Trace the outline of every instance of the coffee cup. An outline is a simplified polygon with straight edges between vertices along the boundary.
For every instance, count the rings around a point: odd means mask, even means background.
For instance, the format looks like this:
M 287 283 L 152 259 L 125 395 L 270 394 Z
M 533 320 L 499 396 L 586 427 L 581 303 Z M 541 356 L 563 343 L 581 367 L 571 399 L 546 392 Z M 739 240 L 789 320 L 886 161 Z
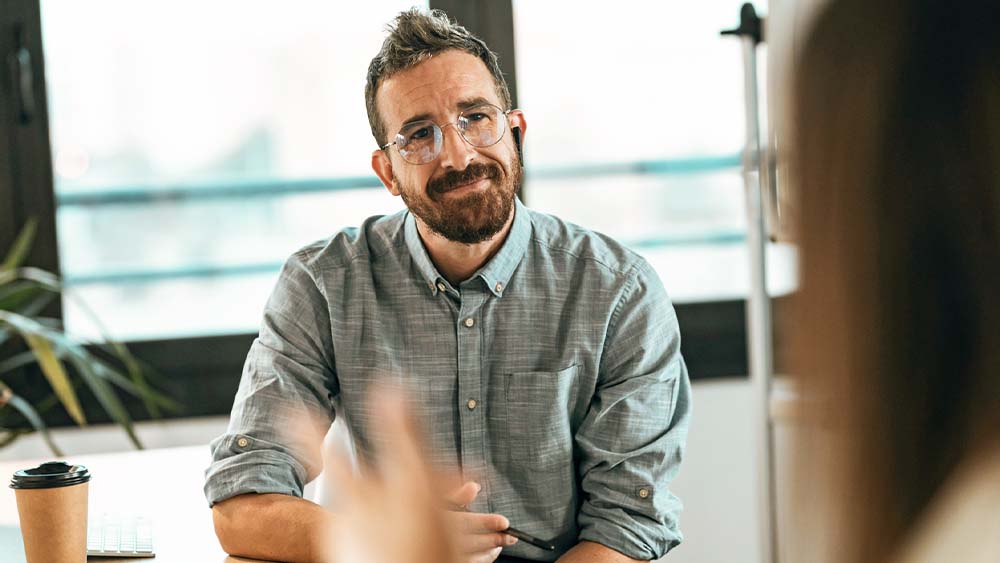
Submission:
M 42 463 L 37 467 L 16 471 L 11 479 L 10 487 L 15 490 L 15 494 L 27 563 L 86 563 L 87 553 L 87 523 L 89 470 L 82 465 L 71 465 L 61 461 Z

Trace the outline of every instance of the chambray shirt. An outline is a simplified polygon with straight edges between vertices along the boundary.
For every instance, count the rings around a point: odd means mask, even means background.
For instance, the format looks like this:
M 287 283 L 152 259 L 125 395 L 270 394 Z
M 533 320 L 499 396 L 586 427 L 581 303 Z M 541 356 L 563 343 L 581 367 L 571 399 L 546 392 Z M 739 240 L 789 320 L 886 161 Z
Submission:
M 460 468 L 465 479 L 476 480 L 483 488 L 469 510 L 507 515 L 513 526 L 557 544 L 557 552 L 545 552 L 523 541 L 503 550 L 506 555 L 551 562 L 582 539 L 600 543 L 636 559 L 656 559 L 681 542 L 678 519 L 682 503 L 668 490 L 682 460 L 690 414 L 690 387 L 675 313 L 657 274 L 641 257 L 607 237 L 528 209 L 518 201 L 510 233 L 497 254 L 470 278 L 454 287 L 437 271 L 419 237 L 413 216 L 407 212 L 370 218 L 363 225 L 301 249 L 287 261 L 265 309 L 261 330 L 248 355 L 227 432 L 211 443 L 213 462 L 206 472 L 205 494 L 210 504 L 244 493 L 280 493 L 302 496 L 303 486 L 323 469 L 319 442 L 288 435 L 288 419 L 305 413 L 320 421 L 320 428 L 343 415 L 361 460 L 372 461 L 378 439 L 372 429 L 378 415 L 365 394 L 373 382 L 404 383 L 429 444 L 425 451 L 432 465 Z

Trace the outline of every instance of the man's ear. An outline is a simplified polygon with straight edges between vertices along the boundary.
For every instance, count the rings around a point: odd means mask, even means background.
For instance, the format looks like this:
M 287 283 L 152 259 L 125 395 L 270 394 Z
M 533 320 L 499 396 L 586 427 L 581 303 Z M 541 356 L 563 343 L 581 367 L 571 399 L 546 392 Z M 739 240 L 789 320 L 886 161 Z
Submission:
M 392 195 L 396 196 L 400 196 L 400 191 L 394 180 L 391 160 L 384 150 L 376 149 L 372 154 L 371 166 L 373 170 L 383 184 Z
M 523 143 L 527 127 L 527 124 L 522 110 L 516 109 L 511 111 L 508 116 L 509 120 L 509 124 L 511 129 L 517 128 L 519 131 L 519 138 L 521 143 Z

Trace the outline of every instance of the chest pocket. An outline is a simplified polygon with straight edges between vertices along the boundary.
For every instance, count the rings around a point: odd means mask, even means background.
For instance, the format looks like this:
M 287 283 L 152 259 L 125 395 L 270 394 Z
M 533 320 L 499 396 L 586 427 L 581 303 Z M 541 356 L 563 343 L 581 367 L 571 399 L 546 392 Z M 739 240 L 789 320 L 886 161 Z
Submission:
M 504 388 L 507 434 L 511 463 L 533 471 L 554 471 L 565 467 L 572 462 L 573 444 L 570 416 L 571 405 L 577 385 L 578 366 L 574 365 L 556 372 L 529 372 L 513 373 L 505 375 Z

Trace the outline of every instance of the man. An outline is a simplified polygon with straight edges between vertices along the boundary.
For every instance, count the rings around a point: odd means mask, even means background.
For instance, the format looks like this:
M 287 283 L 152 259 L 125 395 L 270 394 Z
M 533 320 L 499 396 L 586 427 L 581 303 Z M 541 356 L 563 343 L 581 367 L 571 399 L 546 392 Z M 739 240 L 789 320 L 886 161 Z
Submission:
M 347 421 L 361 460 L 372 460 L 377 440 L 371 429 L 376 416 L 364 397 L 374 382 L 405 382 L 428 439 L 427 460 L 437 467 L 459 469 L 465 482 L 447 500 L 468 510 L 452 514 L 466 561 L 492 561 L 500 555 L 538 561 L 644 561 L 658 558 L 681 541 L 677 520 L 681 504 L 667 489 L 681 462 L 689 416 L 690 389 L 675 314 L 656 274 L 642 258 L 605 237 L 527 209 L 514 197 L 522 175 L 519 152 L 527 127 L 523 112 L 511 108 L 509 92 L 493 52 L 440 11 L 427 13 L 415 9 L 402 13 L 370 66 L 365 100 L 377 145 L 371 166 L 389 191 L 404 200 L 408 211 L 377 218 L 296 252 L 287 262 L 266 309 L 259 338 L 250 350 L 228 432 L 215 441 L 205 489 L 223 547 L 231 553 L 286 560 L 319 558 L 305 539 L 335 524 L 335 517 L 301 497 L 303 485 L 322 469 L 318 442 L 281 433 L 291 412 L 320 420 L 318 434 L 332 421 L 334 409 Z M 556 551 L 546 551 L 502 532 L 511 526 L 554 543 Z

